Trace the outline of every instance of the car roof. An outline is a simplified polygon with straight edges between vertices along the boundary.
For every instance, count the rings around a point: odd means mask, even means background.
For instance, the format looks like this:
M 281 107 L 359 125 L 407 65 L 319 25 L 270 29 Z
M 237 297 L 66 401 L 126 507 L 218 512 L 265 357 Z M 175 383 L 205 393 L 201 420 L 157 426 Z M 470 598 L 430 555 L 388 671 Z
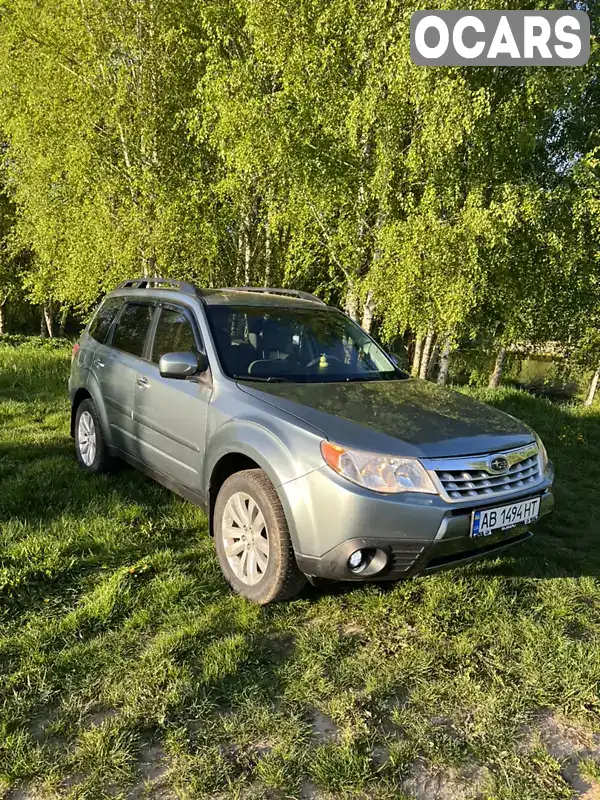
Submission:
M 319 308 L 323 310 L 330 308 L 323 300 L 311 294 L 296 290 L 266 287 L 198 288 L 191 284 L 174 279 L 150 279 L 143 278 L 125 281 L 106 297 L 124 297 L 137 300 L 161 298 L 170 301 L 183 300 L 193 298 L 208 306 L 242 305 L 260 307 Z
M 325 309 L 329 307 L 317 298 L 309 298 L 259 291 L 251 291 L 240 289 L 205 289 L 201 291 L 201 297 L 206 305 L 236 305 L 280 307 L 315 308 Z

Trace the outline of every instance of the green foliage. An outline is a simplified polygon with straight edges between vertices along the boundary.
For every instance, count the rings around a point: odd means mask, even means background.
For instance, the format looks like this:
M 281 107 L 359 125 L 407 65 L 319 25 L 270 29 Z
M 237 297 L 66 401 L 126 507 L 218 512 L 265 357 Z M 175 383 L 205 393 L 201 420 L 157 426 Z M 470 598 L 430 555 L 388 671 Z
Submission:
M 27 350 L 32 349 L 37 349 L 63 351 L 70 351 L 73 346 L 73 342 L 67 339 L 56 337 L 50 338 L 39 336 L 33 336 L 22 334 L 5 334 L 0 336 L 0 345 L 19 347 Z
M 408 332 L 433 332 L 455 345 L 484 336 L 503 346 L 557 340 L 593 361 L 600 356 L 589 344 L 597 327 L 600 202 L 598 174 L 598 39 L 593 37 L 590 65 L 576 69 L 419 68 L 410 61 L 408 29 L 412 8 L 379 0 L 314 0 L 284 4 L 274 0 L 110 1 L 48 0 L 41 8 L 27 0 L 1 0 L 0 11 L 0 125 L 7 142 L 4 195 L 0 193 L 0 285 L 23 288 L 32 302 L 53 310 L 62 305 L 84 316 L 100 294 L 125 277 L 147 274 L 175 275 L 205 284 L 283 284 L 311 290 L 363 317 L 368 328 L 373 307 L 380 335 L 388 342 Z M 27 261 L 18 271 L 5 257 L 7 240 Z M 593 32 L 598 30 L 598 8 L 589 6 Z M 444 8 L 460 8 L 458 1 L 445 0 Z

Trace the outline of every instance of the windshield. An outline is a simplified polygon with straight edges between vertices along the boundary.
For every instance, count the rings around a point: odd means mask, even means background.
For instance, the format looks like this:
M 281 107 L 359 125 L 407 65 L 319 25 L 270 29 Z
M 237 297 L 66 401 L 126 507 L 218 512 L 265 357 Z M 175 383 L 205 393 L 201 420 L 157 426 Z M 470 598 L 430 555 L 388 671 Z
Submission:
M 263 381 L 323 382 L 394 379 L 405 377 L 395 366 L 382 349 L 357 325 L 341 313 L 327 309 L 212 305 L 206 309 L 219 357 L 225 372 L 232 378 Z

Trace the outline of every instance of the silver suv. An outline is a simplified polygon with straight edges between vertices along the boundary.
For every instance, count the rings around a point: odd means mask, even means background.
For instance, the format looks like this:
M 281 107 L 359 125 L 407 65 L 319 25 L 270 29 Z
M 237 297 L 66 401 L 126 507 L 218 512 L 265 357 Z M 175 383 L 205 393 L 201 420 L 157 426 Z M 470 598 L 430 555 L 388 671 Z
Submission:
M 249 599 L 262 604 L 294 596 L 308 580 L 393 580 L 469 561 L 529 538 L 529 525 L 551 509 L 553 469 L 540 438 L 521 421 L 463 395 L 405 375 L 379 345 L 347 316 L 311 295 L 290 290 L 248 288 L 202 290 L 178 280 L 129 280 L 105 297 L 74 349 L 69 389 L 72 408 L 71 428 L 80 465 L 89 472 L 107 472 L 119 457 L 207 510 L 221 568 L 232 589 Z

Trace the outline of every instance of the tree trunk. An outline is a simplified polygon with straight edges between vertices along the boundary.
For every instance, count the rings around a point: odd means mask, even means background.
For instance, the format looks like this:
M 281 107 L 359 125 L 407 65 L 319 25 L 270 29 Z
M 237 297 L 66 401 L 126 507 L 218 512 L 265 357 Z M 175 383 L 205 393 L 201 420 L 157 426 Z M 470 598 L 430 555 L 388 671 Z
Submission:
M 595 398 L 596 393 L 600 379 L 600 367 L 598 367 L 594 374 L 589 390 L 585 403 L 587 407 L 591 406 Z
M 48 304 L 43 307 L 43 324 L 45 323 L 47 334 L 49 338 L 53 338 L 53 312 L 52 305 Z
M 145 270 L 145 277 L 150 278 L 159 278 L 156 262 L 156 257 L 157 256 L 153 255 L 148 258 L 148 262 L 147 267 Z
M 240 277 L 242 260 L 243 256 L 244 240 L 243 228 L 244 227 L 240 226 L 237 237 L 237 247 L 235 268 L 234 285 L 237 286 L 241 285 L 242 282 Z
M 369 288 L 363 308 L 362 327 L 368 334 L 371 330 L 375 308 L 375 302 L 372 290 Z
M 61 312 L 60 316 L 60 320 L 58 334 L 59 338 L 64 338 L 67 321 L 69 312 L 66 306 Z
M 356 322 L 358 322 L 358 298 L 353 283 L 349 282 L 347 291 L 345 308 L 348 316 Z
M 427 368 L 426 378 L 429 380 L 433 380 L 434 375 L 439 356 L 439 341 L 436 336 L 430 355 L 429 362 Z
M 412 363 L 411 369 L 411 373 L 412 377 L 418 377 L 419 374 L 424 340 L 422 334 L 417 334 L 415 341 L 415 346 Z
M 498 351 L 494 369 L 490 377 L 488 388 L 497 388 L 500 384 L 504 367 L 507 351 L 503 345 Z
M 419 373 L 419 378 L 426 379 L 428 370 L 434 335 L 434 331 L 430 328 L 427 334 L 424 342 L 420 366 Z
M 270 285 L 271 275 L 271 263 L 272 257 L 271 240 L 270 223 L 267 215 L 265 222 L 265 261 L 264 282 L 264 286 L 267 287 Z
M 250 233 L 250 218 L 248 214 L 245 219 L 244 232 L 244 286 L 250 286 L 250 272 L 251 256 Z
M 437 379 L 437 383 L 440 385 L 445 386 L 447 383 L 449 371 L 450 355 L 452 347 L 452 340 L 450 336 L 447 336 L 444 343 L 440 356 L 440 367 Z
M 45 316 L 45 311 L 44 307 L 41 308 L 40 325 L 40 337 L 45 338 L 47 337 L 48 333 L 46 325 Z
M 6 297 L 0 304 L 0 335 L 2 335 L 6 332 L 5 329 L 5 311 Z

